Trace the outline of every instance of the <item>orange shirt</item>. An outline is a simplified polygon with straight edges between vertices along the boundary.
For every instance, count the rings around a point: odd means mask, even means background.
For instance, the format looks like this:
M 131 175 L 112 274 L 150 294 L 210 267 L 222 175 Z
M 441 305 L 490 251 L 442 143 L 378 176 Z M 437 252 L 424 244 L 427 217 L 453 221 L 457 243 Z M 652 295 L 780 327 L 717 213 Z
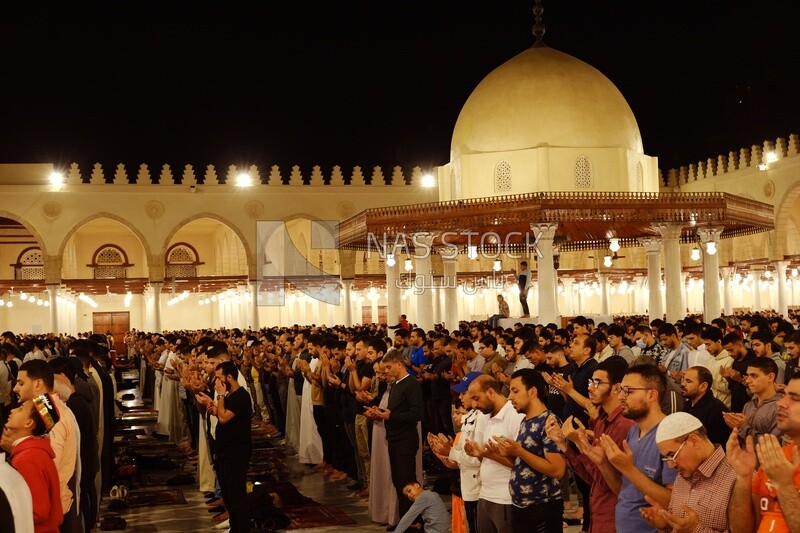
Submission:
M 753 480 L 752 487 L 753 494 L 758 497 L 758 503 L 761 515 L 761 522 L 756 533 L 788 533 L 789 529 L 781 509 L 776 492 L 761 467 L 757 473 Z M 782 448 L 785 456 L 789 461 L 793 461 L 793 454 L 795 445 L 789 445 Z M 794 484 L 800 491 L 800 467 L 795 472 L 793 478 Z

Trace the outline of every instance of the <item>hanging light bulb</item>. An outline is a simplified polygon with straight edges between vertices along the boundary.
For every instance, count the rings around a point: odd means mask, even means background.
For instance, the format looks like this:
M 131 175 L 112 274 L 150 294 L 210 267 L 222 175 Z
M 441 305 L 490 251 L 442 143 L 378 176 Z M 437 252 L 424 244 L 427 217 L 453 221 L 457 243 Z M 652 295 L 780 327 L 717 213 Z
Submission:
M 407 257 L 404 261 L 404 268 L 407 272 L 411 272 L 413 268 L 413 264 L 411 259 Z
M 609 250 L 613 252 L 618 252 L 620 249 L 620 239 L 618 238 L 611 238 L 609 241 Z
M 493 265 L 493 271 L 498 272 L 502 270 L 502 264 L 500 260 L 501 259 L 495 259 Z
M 691 260 L 693 261 L 697 261 L 701 258 L 701 253 L 700 249 L 696 246 L 692 248 L 690 255 Z
M 391 267 L 395 266 L 396 262 L 395 257 L 393 253 L 390 253 L 386 255 L 386 265 L 390 267 Z
M 608 268 L 612 267 L 613 263 L 613 259 L 611 255 L 605 255 L 604 258 L 603 263 L 606 268 Z
M 706 252 L 710 255 L 715 255 L 717 251 L 717 243 L 714 241 L 708 241 L 706 244 Z

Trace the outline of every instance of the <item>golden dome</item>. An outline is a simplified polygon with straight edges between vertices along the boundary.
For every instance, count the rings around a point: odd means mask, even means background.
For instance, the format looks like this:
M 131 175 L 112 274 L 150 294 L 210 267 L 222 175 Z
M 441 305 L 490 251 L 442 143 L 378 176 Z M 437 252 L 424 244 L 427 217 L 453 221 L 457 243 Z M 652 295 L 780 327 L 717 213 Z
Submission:
M 637 122 L 625 99 L 613 83 L 595 68 L 571 56 L 548 47 L 542 46 L 529 48 L 492 71 L 474 90 L 463 107 L 454 129 L 451 145 L 453 160 L 461 155 L 529 149 L 539 146 L 596 148 L 619 147 L 643 154 L 643 147 Z

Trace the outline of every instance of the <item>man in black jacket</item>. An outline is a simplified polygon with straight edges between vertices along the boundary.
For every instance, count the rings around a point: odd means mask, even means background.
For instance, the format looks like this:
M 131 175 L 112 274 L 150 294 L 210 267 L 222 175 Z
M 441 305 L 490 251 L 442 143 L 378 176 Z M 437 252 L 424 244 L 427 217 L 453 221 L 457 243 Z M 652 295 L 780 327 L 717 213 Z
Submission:
M 402 356 L 399 352 L 393 352 L 384 356 L 382 361 L 389 377 L 394 379 L 390 393 L 387 408 L 369 407 L 364 414 L 369 417 L 385 420 L 386 435 L 392 479 L 398 497 L 400 517 L 411 507 L 410 501 L 403 495 L 403 488 L 409 483 L 416 482 L 416 456 L 420 442 L 418 426 L 422 419 L 423 405 L 421 385 L 414 377 L 409 375 Z

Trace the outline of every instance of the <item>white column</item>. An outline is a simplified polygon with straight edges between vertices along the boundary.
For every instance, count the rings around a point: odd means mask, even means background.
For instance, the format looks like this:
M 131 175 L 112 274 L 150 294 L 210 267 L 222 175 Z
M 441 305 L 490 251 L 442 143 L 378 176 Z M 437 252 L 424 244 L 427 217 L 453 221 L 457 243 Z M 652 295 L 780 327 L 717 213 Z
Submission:
M 249 282 L 252 296 L 251 305 L 251 316 L 250 325 L 253 330 L 256 330 L 260 328 L 259 312 L 258 299 L 258 295 L 259 281 L 255 280 L 255 281 L 252 280 Z
M 449 257 L 443 256 L 444 285 L 443 289 L 444 293 L 444 318 L 445 327 L 451 331 L 457 329 L 459 320 L 458 305 L 457 256 Z
M 700 228 L 698 234 L 703 250 L 704 303 L 703 316 L 706 323 L 719 316 L 721 309 L 719 282 L 719 243 L 722 230 L 718 228 Z M 708 252 L 709 246 L 712 242 L 716 251 L 712 254 Z
M 161 291 L 163 286 L 163 282 L 150 282 L 153 289 L 153 326 L 154 332 L 162 333 L 161 310 Z
M 608 282 L 607 284 L 608 276 L 606 273 L 598 273 L 597 275 L 600 292 L 600 314 L 604 316 L 609 316 L 609 305 Z
M 396 257 L 394 257 L 394 264 L 391 266 L 385 264 L 386 287 L 387 307 L 387 320 L 390 325 L 395 324 L 399 321 L 399 317 L 402 313 L 401 308 L 401 294 L 399 274 L 399 268 Z M 393 253 L 393 248 L 386 253 Z
M 543 324 L 554 323 L 559 324 L 559 315 L 556 297 L 557 280 L 555 273 L 553 258 L 553 240 L 557 226 L 557 223 L 546 223 L 538 224 L 532 223 L 531 228 L 538 237 L 536 244 L 538 251 L 537 281 L 538 291 L 538 322 Z
M 434 307 L 433 292 L 433 282 L 432 263 L 430 254 L 433 235 L 429 233 L 418 233 L 414 235 L 415 242 L 426 245 L 415 247 L 414 256 L 416 279 L 421 279 L 423 287 L 415 289 L 417 293 L 417 319 L 415 322 L 426 331 L 432 330 L 434 326 L 433 305 Z
M 345 312 L 344 320 L 345 324 L 344 325 L 349 327 L 353 325 L 352 310 L 352 290 L 353 280 L 342 280 L 343 289 L 344 295 L 344 301 L 343 303 Z
M 58 314 L 58 302 L 57 298 L 59 289 L 59 284 L 47 284 L 46 287 L 48 295 L 50 322 L 50 332 L 55 334 L 59 333 Z
M 566 316 L 575 316 L 574 309 L 574 297 L 573 286 L 575 279 L 568 277 L 562 277 L 561 282 L 564 288 L 565 312 Z
M 761 296 L 761 287 L 760 283 L 762 278 L 763 266 L 755 265 L 750 268 L 753 277 L 752 282 L 752 308 L 753 312 L 762 311 Z
M 777 311 L 784 319 L 788 319 L 788 309 L 786 275 L 786 271 L 789 264 L 789 261 L 782 260 L 773 262 L 775 269 L 775 276 L 777 279 Z
M 662 237 L 664 248 L 664 277 L 666 288 L 666 318 L 667 322 L 673 323 L 679 320 L 685 316 L 681 303 L 680 276 L 682 268 L 681 264 L 680 247 L 680 237 L 682 228 L 682 224 L 659 224 L 657 227 Z
M 685 272 L 681 272 L 681 293 L 682 309 L 685 314 L 689 314 L 689 298 L 687 286 L 687 279 L 689 275 Z
M 733 267 L 724 267 L 720 269 L 722 274 L 723 284 L 723 300 L 724 316 L 730 316 L 733 314 L 733 300 L 731 284 L 731 278 L 733 271 Z
M 661 284 L 660 257 L 661 239 L 652 237 L 638 239 L 645 249 L 647 258 L 648 275 L 647 275 L 649 294 L 648 304 L 649 314 L 649 318 L 651 321 L 657 318 L 663 318 L 663 314 Z

